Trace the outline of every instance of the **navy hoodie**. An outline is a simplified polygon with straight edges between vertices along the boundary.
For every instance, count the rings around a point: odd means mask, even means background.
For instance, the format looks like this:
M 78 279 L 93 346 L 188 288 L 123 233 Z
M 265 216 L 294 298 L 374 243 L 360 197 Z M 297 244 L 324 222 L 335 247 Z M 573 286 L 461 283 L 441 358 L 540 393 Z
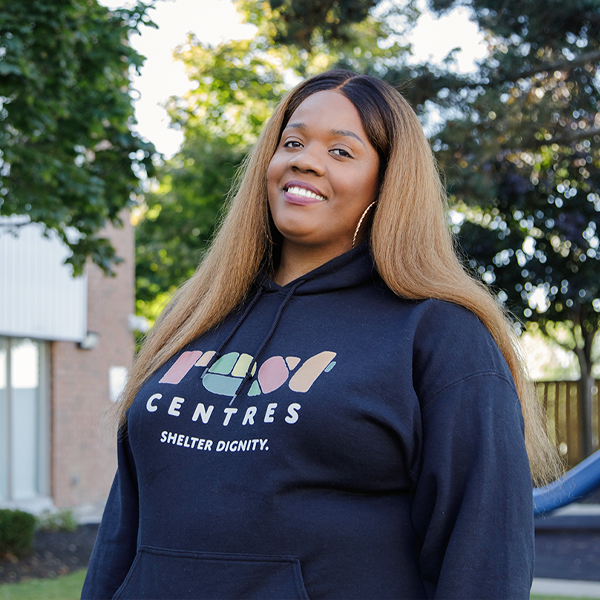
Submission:
M 528 599 L 533 569 L 533 515 L 531 478 L 525 449 L 520 404 L 508 366 L 486 328 L 470 311 L 438 300 L 408 301 L 396 297 L 377 275 L 365 243 L 281 288 L 264 276 L 248 300 L 220 324 L 175 355 L 145 382 L 127 413 L 127 427 L 118 442 L 118 466 L 83 589 L 83 598 L 162 599 L 284 599 L 300 598 L 377 599 L 397 598 Z

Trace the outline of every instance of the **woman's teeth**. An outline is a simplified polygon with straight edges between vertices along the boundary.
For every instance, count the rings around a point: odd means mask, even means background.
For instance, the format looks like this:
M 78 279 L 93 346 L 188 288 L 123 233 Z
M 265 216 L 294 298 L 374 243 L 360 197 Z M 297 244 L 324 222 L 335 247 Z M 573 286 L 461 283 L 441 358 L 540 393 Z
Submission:
M 297 196 L 310 198 L 322 201 L 326 199 L 325 197 L 317 194 L 304 188 L 294 186 L 287 188 L 287 192 Z

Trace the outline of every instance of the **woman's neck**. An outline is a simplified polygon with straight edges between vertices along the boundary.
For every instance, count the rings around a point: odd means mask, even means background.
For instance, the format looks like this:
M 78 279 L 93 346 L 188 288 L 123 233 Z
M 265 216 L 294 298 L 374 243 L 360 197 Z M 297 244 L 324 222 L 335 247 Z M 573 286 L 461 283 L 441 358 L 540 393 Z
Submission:
M 340 247 L 336 252 L 332 252 L 331 248 L 309 247 L 291 244 L 284 240 L 282 247 L 279 265 L 275 271 L 274 280 L 278 285 L 283 286 L 290 282 L 315 269 L 352 248 L 345 248 Z

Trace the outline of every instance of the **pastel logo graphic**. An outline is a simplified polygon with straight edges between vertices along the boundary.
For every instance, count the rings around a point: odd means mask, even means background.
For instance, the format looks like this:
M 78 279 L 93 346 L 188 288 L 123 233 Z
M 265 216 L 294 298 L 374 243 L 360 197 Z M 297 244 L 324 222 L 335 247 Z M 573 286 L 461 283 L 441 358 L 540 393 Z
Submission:
M 302 393 L 307 392 L 319 376 L 324 372 L 330 372 L 336 364 L 334 360 L 336 352 L 324 351 L 309 358 L 301 364 L 301 358 L 274 356 L 262 363 L 248 393 L 249 397 L 271 393 L 287 383 L 290 390 Z M 229 352 L 218 359 L 208 370 L 203 379 L 204 388 L 215 395 L 234 396 L 253 359 L 251 355 L 245 353 Z M 177 384 L 195 367 L 206 367 L 214 355 L 214 351 L 205 352 L 199 351 L 187 351 L 181 354 L 158 383 Z M 257 367 L 256 363 L 252 369 L 252 376 L 256 375 Z

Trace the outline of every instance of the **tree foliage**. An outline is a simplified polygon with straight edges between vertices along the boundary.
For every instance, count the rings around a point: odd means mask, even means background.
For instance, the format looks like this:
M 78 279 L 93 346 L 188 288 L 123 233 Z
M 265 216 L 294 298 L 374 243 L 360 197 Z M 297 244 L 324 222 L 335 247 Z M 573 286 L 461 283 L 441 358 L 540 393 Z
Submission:
M 447 114 L 442 129 L 431 140 L 447 176 L 449 190 L 455 204 L 454 225 L 471 267 L 484 282 L 494 286 L 513 313 L 577 354 L 583 383 L 582 410 L 586 453 L 591 452 L 591 376 L 593 343 L 600 326 L 600 250 L 599 246 L 600 198 L 600 130 L 598 65 L 600 60 L 600 1 L 591 0 L 574 3 L 506 0 L 500 7 L 490 0 L 472 0 L 470 4 L 480 27 L 486 32 L 491 52 L 474 75 L 438 91 L 436 100 Z M 447 9 L 455 4 L 446 0 L 434 2 L 434 8 Z
M 78 274 L 89 256 L 108 273 L 119 259 L 109 241 L 100 235 L 107 221 L 120 224 L 119 213 L 130 204 L 138 191 L 140 173 L 155 174 L 151 158 L 154 148 L 131 131 L 134 123 L 130 83 L 130 69 L 138 69 L 144 60 L 127 42 L 142 24 L 150 24 L 147 14 L 149 5 L 140 2 L 134 8 L 111 11 L 94 0 L 30 0 L 24 2 L 0 1 L 0 215 L 26 215 L 30 222 L 37 222 L 55 230 L 73 252 L 69 260 Z
M 160 169 L 160 186 L 145 196 L 145 214 L 136 229 L 137 243 L 136 268 L 137 307 L 140 313 L 152 320 L 173 291 L 193 273 L 213 233 L 217 219 L 238 167 L 286 88 L 281 75 L 281 54 L 274 50 L 263 54 L 258 51 L 256 42 L 247 40 L 224 43 L 215 48 L 203 44 L 191 35 L 186 44 L 176 51 L 176 55 L 184 64 L 194 88 L 182 97 L 172 98 L 167 106 L 174 125 L 185 130 L 185 140 L 180 152 Z
M 325 41 L 332 42 L 348 42 L 354 38 L 352 26 L 367 20 L 371 9 L 376 6 L 379 0 L 326 0 L 318 2 L 299 0 L 271 0 L 267 2 L 256 2 L 252 0 L 243 0 L 239 4 L 248 21 L 262 28 L 268 22 L 269 37 L 273 43 L 299 47 L 309 51 L 314 46 L 315 34 Z
M 211 238 L 226 194 L 231 185 L 237 167 L 244 156 L 243 147 L 237 148 L 219 139 L 208 139 L 200 131 L 196 137 L 188 136 L 179 154 L 163 167 L 160 186 L 153 192 L 146 195 L 147 211 L 136 229 L 136 300 L 138 312 L 152 320 L 175 288 L 192 275 L 201 258 L 203 252 Z

